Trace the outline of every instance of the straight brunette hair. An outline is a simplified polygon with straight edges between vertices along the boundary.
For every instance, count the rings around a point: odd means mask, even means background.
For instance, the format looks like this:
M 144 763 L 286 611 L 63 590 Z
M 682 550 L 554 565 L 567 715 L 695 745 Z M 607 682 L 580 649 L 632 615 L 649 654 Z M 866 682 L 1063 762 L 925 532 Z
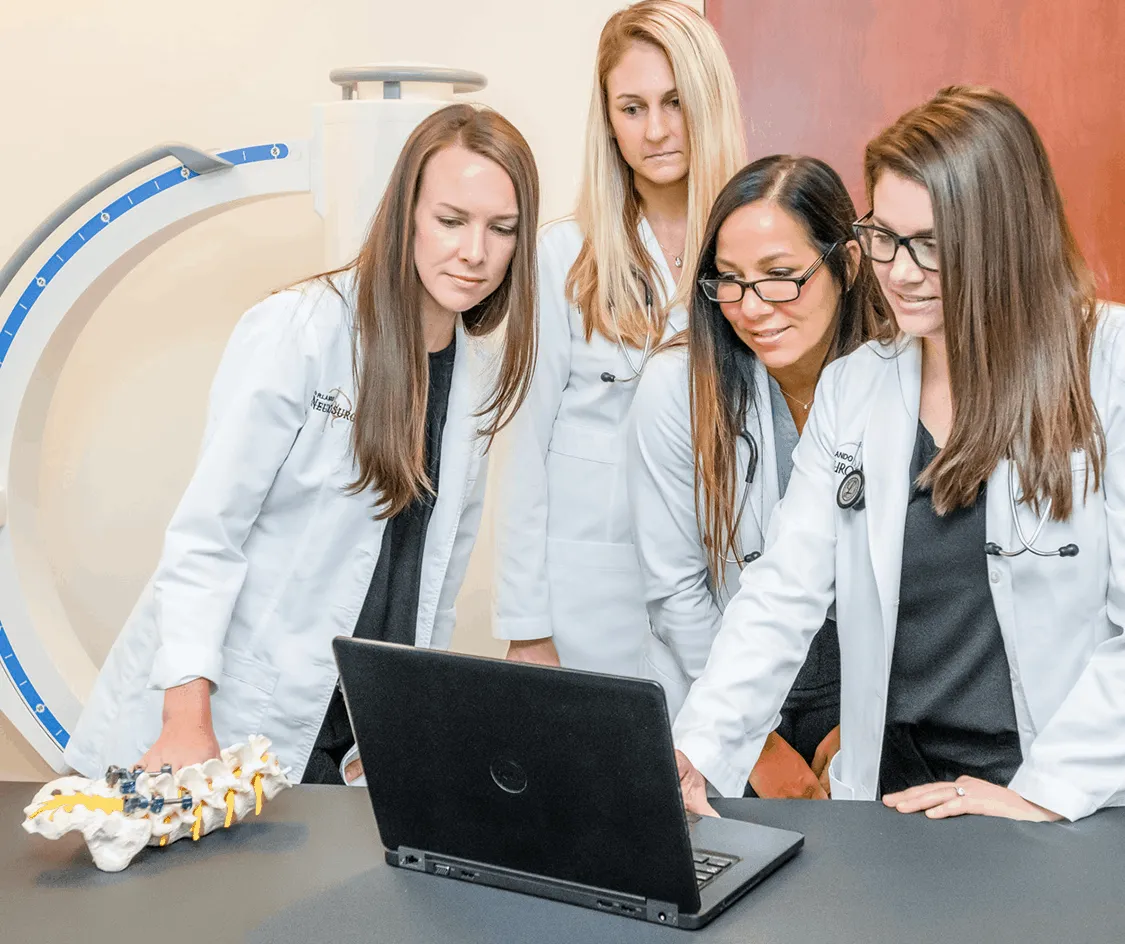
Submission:
M 1073 507 L 1072 451 L 1083 450 L 1087 457 L 1085 486 L 1099 487 L 1105 459 L 1105 438 L 1090 392 L 1090 355 L 1097 319 L 1096 285 L 1067 221 L 1060 193 L 1040 136 L 1025 114 L 1004 94 L 986 87 L 952 86 L 902 116 L 866 146 L 865 177 L 869 199 L 881 174 L 889 171 L 925 186 L 931 198 L 939 257 L 944 325 L 954 417 L 947 443 L 919 479 L 932 489 L 934 506 L 940 515 L 972 503 L 1002 457 L 1015 462 L 1024 499 L 1038 514 L 1049 499 L 1053 519 L 1066 520 Z M 892 323 L 885 336 L 897 333 Z
M 335 289 L 331 276 L 354 269 L 356 290 L 353 333 L 353 378 L 358 393 L 351 441 L 358 473 L 349 490 L 354 494 L 371 488 L 377 494 L 378 518 L 393 517 L 418 498 L 433 492 L 424 463 L 424 438 L 430 367 L 424 339 L 421 307 L 424 290 L 416 269 L 413 249 L 415 237 L 414 213 L 422 177 L 431 158 L 445 148 L 459 146 L 495 162 L 508 173 L 517 198 L 516 248 L 505 277 L 495 292 L 461 316 L 467 335 L 487 337 L 509 318 L 494 384 L 476 415 L 484 420 L 477 433 L 491 441 L 507 423 L 527 395 L 536 354 L 536 238 L 539 197 L 538 173 L 530 147 L 517 129 L 494 110 L 456 103 L 431 114 L 416 127 L 401 151 L 358 257 L 350 265 L 322 276 Z

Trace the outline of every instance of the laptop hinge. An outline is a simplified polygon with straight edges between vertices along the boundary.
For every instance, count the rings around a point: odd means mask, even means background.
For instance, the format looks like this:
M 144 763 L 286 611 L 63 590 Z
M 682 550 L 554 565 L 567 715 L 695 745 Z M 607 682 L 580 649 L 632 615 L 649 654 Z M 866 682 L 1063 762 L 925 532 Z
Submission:
M 654 923 L 665 924 L 669 926 L 679 926 L 679 910 L 677 904 L 649 899 L 646 902 L 646 916 L 647 920 Z

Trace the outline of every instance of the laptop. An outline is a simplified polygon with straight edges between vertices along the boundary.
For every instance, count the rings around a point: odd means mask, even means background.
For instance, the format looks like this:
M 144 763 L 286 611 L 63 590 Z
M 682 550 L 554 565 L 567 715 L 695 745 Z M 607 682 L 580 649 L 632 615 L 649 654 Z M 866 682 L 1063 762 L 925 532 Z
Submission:
M 804 843 L 801 834 L 732 820 L 685 815 L 664 694 L 657 682 L 482 658 L 338 636 L 332 644 L 387 863 L 447 879 L 524 893 L 667 926 L 692 929 L 704 926 L 795 855 Z

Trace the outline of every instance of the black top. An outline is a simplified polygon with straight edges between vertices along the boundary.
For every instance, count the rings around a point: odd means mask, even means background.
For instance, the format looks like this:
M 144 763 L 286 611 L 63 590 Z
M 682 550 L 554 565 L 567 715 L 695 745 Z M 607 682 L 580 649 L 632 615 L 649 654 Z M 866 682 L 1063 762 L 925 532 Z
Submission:
M 353 633 L 354 638 L 381 640 L 408 645 L 414 645 L 425 538 L 434 503 L 434 496 L 426 493 L 388 520 L 383 535 L 379 557 Z M 302 780 L 306 783 L 342 783 L 338 765 L 354 741 L 341 691 L 338 686 L 332 697 Z M 438 487 L 441 446 L 454 364 L 455 342 L 443 350 L 429 354 L 429 382 L 425 429 L 425 464 L 435 495 Z
M 1022 762 L 1008 662 L 990 590 L 985 542 L 986 488 L 982 486 L 975 504 L 940 517 L 933 508 L 931 492 L 914 484 L 906 513 L 898 620 L 889 681 L 885 735 L 880 781 L 884 793 L 928 782 L 954 779 L 964 773 L 1006 786 Z M 939 452 L 931 435 L 920 422 L 909 474 L 913 483 Z

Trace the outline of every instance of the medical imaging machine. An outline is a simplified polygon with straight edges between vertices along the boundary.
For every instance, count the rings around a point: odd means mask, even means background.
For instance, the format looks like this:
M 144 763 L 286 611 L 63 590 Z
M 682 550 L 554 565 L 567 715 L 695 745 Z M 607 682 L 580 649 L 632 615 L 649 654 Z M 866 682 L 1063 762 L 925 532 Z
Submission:
M 344 90 L 341 101 L 313 106 L 312 136 L 307 140 L 263 142 L 210 153 L 179 143 L 159 144 L 114 167 L 81 189 L 49 216 L 20 246 L 0 271 L 0 665 L 0 709 L 35 750 L 57 771 L 66 770 L 61 756 L 97 671 L 68 618 L 40 540 L 39 476 L 43 430 L 55 387 L 72 347 L 98 305 L 141 260 L 190 226 L 240 204 L 283 195 L 312 192 L 316 211 L 324 219 L 326 268 L 345 264 L 355 255 L 402 145 L 419 121 L 460 94 L 484 88 L 487 79 L 477 73 L 435 67 L 398 65 L 335 69 L 329 77 Z M 107 193 L 155 165 L 160 165 L 154 174 L 105 204 Z

